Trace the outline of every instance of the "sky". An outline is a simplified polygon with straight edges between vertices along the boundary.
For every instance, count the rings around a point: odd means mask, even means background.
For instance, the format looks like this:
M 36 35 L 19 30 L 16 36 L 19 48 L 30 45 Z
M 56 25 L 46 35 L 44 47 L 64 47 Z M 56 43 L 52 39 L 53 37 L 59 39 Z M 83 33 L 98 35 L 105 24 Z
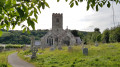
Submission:
M 97 12 L 94 10 L 90 8 L 87 12 L 86 7 L 86 2 L 79 3 L 79 6 L 74 5 L 74 6 L 75 7 L 71 8 L 70 9 L 69 2 L 65 2 L 65 0 L 60 0 L 60 2 L 55 2 L 58 0 L 47 0 L 48 4 L 49 4 L 50 8 L 47 8 L 47 7 L 43 10 L 42 10 L 41 14 L 38 15 L 38 23 L 35 24 L 35 28 L 38 29 L 51 29 L 52 27 L 52 13 L 63 13 L 63 28 L 66 29 L 68 25 L 69 30 L 70 29 L 72 30 L 76 29 L 74 30 L 85 31 L 94 31 L 94 27 L 95 29 L 96 27 L 100 29 L 101 32 L 107 28 L 109 28 L 114 27 L 113 18 L 112 5 L 111 8 L 107 8 L 107 5 L 106 5 L 102 8 L 99 7 L 99 11 Z M 117 26 L 120 22 L 120 7 L 119 3 L 117 6 L 116 3 L 113 3 L 115 19 L 115 26 Z M 18 29 L 22 29 L 20 28 L 15 28 Z

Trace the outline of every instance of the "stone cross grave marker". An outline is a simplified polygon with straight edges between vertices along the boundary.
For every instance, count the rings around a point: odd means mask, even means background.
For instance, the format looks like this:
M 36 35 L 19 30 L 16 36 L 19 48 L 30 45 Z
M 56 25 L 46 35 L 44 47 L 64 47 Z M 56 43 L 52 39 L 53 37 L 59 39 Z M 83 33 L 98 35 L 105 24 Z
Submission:
M 88 48 L 83 48 L 83 55 L 86 55 L 87 57 L 88 53 Z
M 35 37 L 33 35 L 31 38 L 31 50 L 32 50 L 35 44 Z
M 32 49 L 32 54 L 31 59 L 32 59 L 36 58 L 36 54 L 38 50 L 38 48 L 34 46 Z

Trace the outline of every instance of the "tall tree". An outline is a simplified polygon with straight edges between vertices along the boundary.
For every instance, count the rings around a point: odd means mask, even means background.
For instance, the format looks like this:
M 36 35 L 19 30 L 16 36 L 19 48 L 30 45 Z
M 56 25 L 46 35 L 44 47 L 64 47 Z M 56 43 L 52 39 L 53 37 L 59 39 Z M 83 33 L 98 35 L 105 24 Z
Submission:
M 106 43 L 109 43 L 110 32 L 109 29 L 107 29 L 103 31 L 102 37 L 102 41 Z

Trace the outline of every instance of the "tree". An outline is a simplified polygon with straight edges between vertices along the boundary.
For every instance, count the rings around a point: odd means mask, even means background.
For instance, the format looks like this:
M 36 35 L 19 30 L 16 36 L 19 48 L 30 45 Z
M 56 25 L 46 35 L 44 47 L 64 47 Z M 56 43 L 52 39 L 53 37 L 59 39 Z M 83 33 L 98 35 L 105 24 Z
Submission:
M 106 43 L 109 43 L 110 32 L 109 29 L 107 29 L 103 31 L 102 37 L 102 41 Z
M 25 22 L 26 20 L 28 25 L 24 25 L 24 24 L 22 25 L 23 31 L 27 31 L 29 34 L 29 27 L 31 26 L 34 31 L 35 29 L 35 23 L 37 23 L 38 15 L 40 12 L 41 14 L 41 9 L 45 9 L 45 7 L 48 7 L 49 9 L 49 6 L 47 2 L 45 1 L 47 0 L 0 0 L 0 29 L 5 29 L 9 30 L 12 26 L 12 29 L 14 29 L 16 25 L 20 26 L 22 22 L 23 24 L 24 20 Z M 97 12 L 98 11 L 98 7 L 103 7 L 103 4 L 104 6 L 107 2 L 107 7 L 109 8 L 111 4 L 110 5 L 110 1 L 112 1 L 113 0 L 86 0 L 87 4 L 87 10 L 89 10 L 90 6 L 93 10 L 95 7 Z M 78 7 L 79 3 L 79 2 L 83 2 L 83 0 L 71 0 L 69 4 L 71 8 L 74 6 L 75 3 Z M 118 0 L 114 0 L 115 3 L 116 1 L 116 5 L 118 3 L 120 3 L 120 1 Z M 0 31 L 0 36 L 2 32 L 3 31 Z M 58 3 L 61 0 L 57 0 Z M 68 0 L 64 0 L 67 2 L 68 2 Z M 30 17 L 33 16 L 34 16 L 34 18 Z
M 20 26 L 22 22 L 27 21 L 27 24 L 29 25 L 24 25 L 24 24 L 22 25 L 23 31 L 26 31 L 26 29 L 29 33 L 29 27 L 31 26 L 34 31 L 35 29 L 35 23 L 37 23 L 38 16 L 37 16 L 41 11 L 39 10 L 44 9 L 46 8 L 44 7 L 48 7 L 49 9 L 49 7 L 48 3 L 44 0 L 0 0 L 0 23 L 1 21 L 0 25 L 0 29 L 2 29 L 7 28 L 5 29 L 9 30 L 11 26 L 13 30 L 14 29 L 16 25 Z M 33 18 L 30 16 L 34 16 L 34 18 Z
M 99 41 L 100 43 L 101 39 L 101 35 L 100 30 L 99 28 L 95 28 L 93 34 L 92 32 L 92 37 L 90 38 L 94 41 L 92 42 Z
M 71 32 L 75 37 L 79 37 L 78 30 L 72 30 Z
M 99 32 L 100 34 L 100 29 L 99 28 L 95 28 L 94 31 L 95 32 Z

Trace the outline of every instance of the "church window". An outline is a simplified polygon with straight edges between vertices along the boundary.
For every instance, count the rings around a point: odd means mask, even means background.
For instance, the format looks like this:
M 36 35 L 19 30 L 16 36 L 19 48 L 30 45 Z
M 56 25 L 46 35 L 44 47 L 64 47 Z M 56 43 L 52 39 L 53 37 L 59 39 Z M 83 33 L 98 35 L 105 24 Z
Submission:
M 59 22 L 59 19 L 57 17 L 56 22 Z

